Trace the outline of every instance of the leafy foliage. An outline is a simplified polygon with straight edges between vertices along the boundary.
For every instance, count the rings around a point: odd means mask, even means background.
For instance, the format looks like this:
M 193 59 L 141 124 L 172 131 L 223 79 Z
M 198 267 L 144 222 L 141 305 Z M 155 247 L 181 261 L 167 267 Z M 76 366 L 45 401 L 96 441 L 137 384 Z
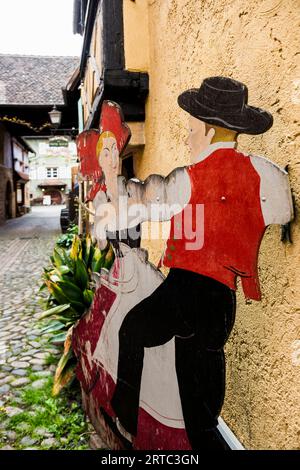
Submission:
M 71 224 L 68 228 L 66 233 L 61 235 L 57 240 L 57 245 L 62 247 L 64 248 L 68 248 L 71 246 L 75 235 L 78 235 L 78 226 L 74 224 Z
M 109 243 L 105 249 L 101 251 L 89 234 L 82 238 L 76 234 L 76 226 L 73 226 L 72 243 L 69 248 L 62 246 L 62 242 L 56 243 L 51 259 L 51 264 L 48 268 L 44 268 L 42 289 L 47 287 L 49 295 L 46 305 L 47 311 L 42 314 L 41 319 L 48 319 L 47 325 L 42 329 L 43 333 L 51 334 L 50 342 L 56 345 L 65 347 L 62 356 L 58 364 L 53 387 L 53 394 L 57 395 L 62 388 L 71 384 L 75 376 L 74 372 L 76 364 L 76 359 L 71 348 L 71 338 L 73 326 L 92 304 L 95 290 L 95 284 L 92 278 L 94 272 L 99 273 L 101 269 L 110 269 L 114 260 L 114 251 Z

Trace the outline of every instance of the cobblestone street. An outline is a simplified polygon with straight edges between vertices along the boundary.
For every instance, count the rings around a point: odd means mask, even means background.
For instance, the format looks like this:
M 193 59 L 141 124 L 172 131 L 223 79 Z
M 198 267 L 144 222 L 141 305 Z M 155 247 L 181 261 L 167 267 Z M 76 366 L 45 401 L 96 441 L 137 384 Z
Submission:
M 59 442 L 49 430 L 42 427 L 37 427 L 32 435 L 28 435 L 28 416 L 34 417 L 39 412 L 41 417 L 46 410 L 41 406 L 30 406 L 30 400 L 23 399 L 29 391 L 42 390 L 48 383 L 55 370 L 55 357 L 58 353 L 57 349 L 47 342 L 47 337 L 39 331 L 38 318 L 42 312 L 41 299 L 43 294 L 39 293 L 42 268 L 48 264 L 49 255 L 53 249 L 54 241 L 60 232 L 59 217 L 61 206 L 52 206 L 48 207 L 34 207 L 31 213 L 21 218 L 8 221 L 5 225 L 0 227 L 0 285 L 1 289 L 0 306 L 0 449 L 61 448 L 64 443 L 63 439 Z M 22 416 L 26 417 L 22 423 Z

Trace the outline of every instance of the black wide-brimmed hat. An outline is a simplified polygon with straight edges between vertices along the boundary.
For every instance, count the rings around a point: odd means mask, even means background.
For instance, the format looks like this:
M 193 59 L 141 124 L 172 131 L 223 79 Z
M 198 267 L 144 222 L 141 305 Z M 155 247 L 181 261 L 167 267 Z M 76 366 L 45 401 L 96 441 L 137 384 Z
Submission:
M 273 123 L 273 118 L 270 113 L 262 109 L 248 105 L 248 91 L 247 86 L 242 83 L 226 77 L 217 76 L 215 77 L 206 78 L 198 89 L 190 89 L 182 93 L 178 98 L 178 103 L 180 107 L 196 118 L 209 124 L 229 129 L 241 133 L 252 134 L 254 135 L 263 133 L 270 129 Z

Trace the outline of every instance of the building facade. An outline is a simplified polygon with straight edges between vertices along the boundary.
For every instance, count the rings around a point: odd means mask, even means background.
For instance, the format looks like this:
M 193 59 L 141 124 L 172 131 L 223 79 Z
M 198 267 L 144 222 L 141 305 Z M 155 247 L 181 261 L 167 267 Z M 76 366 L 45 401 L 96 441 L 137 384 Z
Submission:
M 30 210 L 29 185 L 29 165 L 28 154 L 33 151 L 26 142 L 21 137 L 13 134 L 13 128 L 8 128 L 3 124 L 0 123 L 0 223 L 4 222 L 8 219 L 25 214 Z
M 15 185 L 16 199 L 17 215 L 22 215 L 30 211 L 30 207 L 29 184 L 29 152 L 32 152 L 32 150 L 24 140 L 20 138 L 12 138 L 12 145 L 14 165 L 14 179 Z
M 64 204 L 66 200 L 66 196 L 72 188 L 72 167 L 77 166 L 76 146 L 74 142 L 64 138 L 66 147 L 52 147 L 48 139 L 27 139 L 31 146 L 35 150 L 35 154 L 31 154 L 30 159 L 30 196 L 31 204 L 35 205 L 44 203 L 49 204 Z
M 166 175 L 176 167 L 189 164 L 189 152 L 185 143 L 188 125 L 188 115 L 177 106 L 177 97 L 183 90 L 199 86 L 203 79 L 210 76 L 228 76 L 247 84 L 252 102 L 270 111 L 274 117 L 274 125 L 268 133 L 257 137 L 242 135 L 238 138 L 239 148 L 257 155 L 263 155 L 288 170 L 295 204 L 296 220 L 290 227 L 292 243 L 282 240 L 280 226 L 268 226 L 260 251 L 259 262 L 263 298 L 260 302 L 245 300 L 239 285 L 236 323 L 226 348 L 227 364 L 227 388 L 222 417 L 246 449 L 296 449 L 300 447 L 298 425 L 299 395 L 298 380 L 300 363 L 299 314 L 299 232 L 296 227 L 300 192 L 297 153 L 299 133 L 299 108 L 300 102 L 298 45 L 296 17 L 295 12 L 299 7 L 297 0 L 231 1 L 218 0 L 213 2 L 178 0 L 122 0 L 110 2 L 99 1 L 77 2 L 82 8 L 78 25 L 83 25 L 85 44 L 81 60 L 82 98 L 85 130 L 97 126 L 102 101 L 110 98 L 122 106 L 133 136 L 129 150 L 134 175 L 143 180 L 151 173 Z M 155 242 L 147 240 L 147 230 L 143 226 L 145 247 L 149 250 L 151 261 L 156 265 L 161 257 L 164 241 Z M 113 54 L 110 49 L 110 42 L 116 44 Z M 114 20 L 110 19 L 109 7 L 113 12 Z
M 13 180 L 13 161 L 11 143 L 11 137 L 9 133 L 2 124 L 0 127 L 0 182 L 1 180 L 0 189 L 0 223 L 2 223 L 6 220 L 10 218 L 15 217 L 16 212 L 15 195 Z

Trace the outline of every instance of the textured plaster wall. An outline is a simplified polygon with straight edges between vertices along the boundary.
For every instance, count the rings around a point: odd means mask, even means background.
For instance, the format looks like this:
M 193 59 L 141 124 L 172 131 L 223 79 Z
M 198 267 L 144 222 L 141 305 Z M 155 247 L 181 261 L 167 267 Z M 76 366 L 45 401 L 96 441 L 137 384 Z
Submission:
M 299 220 L 298 216 L 300 191 L 299 176 L 299 137 L 300 73 L 299 24 L 300 0 L 148 0 L 150 46 L 150 92 L 146 110 L 146 144 L 144 152 L 135 161 L 137 177 L 144 178 L 151 173 L 166 174 L 175 167 L 188 163 L 188 151 L 184 143 L 188 116 L 177 105 L 177 95 L 185 89 L 198 86 L 205 77 L 215 75 L 226 75 L 242 81 L 249 86 L 249 103 L 269 109 L 274 114 L 274 126 L 267 134 L 255 137 L 239 136 L 239 149 L 268 157 L 284 168 L 288 163 L 292 189 L 296 205 L 296 219 L 292 226 L 292 244 L 280 242 L 280 228 L 276 226 L 269 227 L 262 244 L 259 260 L 260 277 L 263 295 L 262 302 L 246 302 L 239 287 L 237 316 L 234 330 L 227 345 L 227 391 L 222 416 L 247 449 L 300 449 L 299 411 L 300 407 L 299 382 L 300 360 L 299 308 L 300 304 L 299 264 L 300 258 Z M 144 243 L 150 250 L 152 261 L 159 260 L 161 245 Z
M 148 15 L 147 0 L 140 0 L 136 1 L 128 0 L 124 0 L 123 5 L 124 40 L 125 58 L 125 66 L 127 70 L 136 71 L 148 71 L 149 65 L 149 44 Z

